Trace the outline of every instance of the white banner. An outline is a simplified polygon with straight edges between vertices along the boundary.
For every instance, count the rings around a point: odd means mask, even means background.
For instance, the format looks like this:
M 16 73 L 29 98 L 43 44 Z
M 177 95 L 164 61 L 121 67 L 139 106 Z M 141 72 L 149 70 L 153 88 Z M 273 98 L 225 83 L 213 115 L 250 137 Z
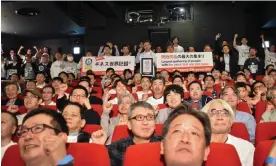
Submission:
M 104 75 L 106 71 L 107 68 L 113 68 L 117 74 L 122 74 L 125 69 L 129 69 L 133 71 L 134 71 L 135 61 L 135 57 L 133 56 L 100 56 L 98 57 L 83 57 L 82 60 L 83 61 L 82 64 L 83 64 L 82 69 L 82 73 L 84 73 L 88 70 L 92 70 L 96 75 Z
M 156 61 L 157 71 L 166 70 L 170 71 L 168 72 L 173 72 L 174 70 L 178 70 L 182 72 L 187 72 L 191 71 L 198 72 L 210 72 L 213 67 L 213 57 L 211 52 L 193 52 L 189 53 L 183 52 L 180 52 L 176 53 L 157 53 L 156 56 Z

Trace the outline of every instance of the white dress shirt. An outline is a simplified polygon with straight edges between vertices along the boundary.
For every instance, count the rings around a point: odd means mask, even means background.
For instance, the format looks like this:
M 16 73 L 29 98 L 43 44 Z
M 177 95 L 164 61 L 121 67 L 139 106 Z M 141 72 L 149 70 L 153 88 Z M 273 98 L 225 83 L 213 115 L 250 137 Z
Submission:
M 228 53 L 228 55 L 224 54 L 225 70 L 225 71 L 230 72 L 230 57 Z
M 178 45 L 177 47 L 174 47 L 174 52 L 184 52 L 184 48 L 182 46 Z
M 156 99 L 152 96 L 148 98 L 146 102 L 147 102 L 153 106 L 155 106 L 159 104 L 163 104 L 164 102 L 164 96 L 160 97 L 162 98 Z

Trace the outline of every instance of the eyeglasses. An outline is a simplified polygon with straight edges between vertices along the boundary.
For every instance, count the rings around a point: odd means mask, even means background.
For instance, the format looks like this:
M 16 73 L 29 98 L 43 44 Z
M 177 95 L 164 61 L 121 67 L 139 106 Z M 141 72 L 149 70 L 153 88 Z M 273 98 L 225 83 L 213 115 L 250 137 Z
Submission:
M 77 98 L 77 97 L 82 98 L 86 98 L 86 96 L 84 95 L 73 94 L 72 97 Z
M 260 86 L 255 86 L 254 89 L 255 90 L 264 88 L 264 85 L 258 85 Z
M 146 117 L 147 121 L 151 121 L 155 119 L 155 115 L 149 114 L 145 116 L 143 115 L 137 115 L 131 118 L 130 117 L 130 121 L 132 119 L 134 119 L 138 121 L 143 121 Z
M 40 133 L 46 129 L 46 128 L 51 129 L 53 129 L 55 132 L 60 133 L 61 131 L 55 128 L 45 124 L 39 124 L 32 127 L 28 128 L 20 128 L 17 133 L 17 136 L 20 137 L 25 137 L 27 134 L 29 130 L 34 134 L 36 134 Z
M 228 110 L 226 109 L 218 110 L 220 109 L 211 109 L 210 113 L 208 113 L 212 116 L 215 116 L 216 114 L 216 116 L 220 114 L 221 115 L 224 117 L 229 117 L 230 115 Z

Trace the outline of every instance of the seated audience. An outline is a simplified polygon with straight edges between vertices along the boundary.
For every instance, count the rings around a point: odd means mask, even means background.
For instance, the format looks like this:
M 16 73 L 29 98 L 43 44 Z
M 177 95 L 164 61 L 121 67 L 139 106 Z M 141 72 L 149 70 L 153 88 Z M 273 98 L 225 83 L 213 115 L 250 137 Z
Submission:
M 132 86 L 136 87 L 141 86 L 141 81 L 142 77 L 141 73 L 135 73 L 133 78 L 132 85 Z
M 268 75 L 274 78 L 274 79 L 276 83 L 276 70 L 275 69 L 271 69 L 268 73 Z
M 37 108 L 38 108 L 40 104 L 42 101 L 42 96 L 40 91 L 36 89 L 29 89 L 31 90 L 26 90 L 24 96 L 24 107 L 26 108 L 27 112 L 27 113 L 21 114 L 16 116 L 18 120 L 18 125 L 21 125 L 24 117 L 26 116 L 26 114 Z M 18 108 L 14 108 L 11 106 L 9 106 L 7 110 L 8 111 L 12 113 L 16 113 L 20 110 Z
M 101 83 L 103 90 L 105 87 L 106 83 L 111 83 L 111 78 L 110 78 L 112 74 L 116 73 L 115 72 L 113 68 L 108 68 L 106 71 L 106 73 L 103 77 Z
M 211 123 L 212 133 L 211 138 L 211 142 L 220 143 L 224 143 L 233 145 L 236 149 L 238 153 L 242 166 L 252 166 L 253 164 L 254 153 L 255 149 L 252 143 L 249 142 L 240 138 L 238 138 L 229 134 L 229 132 L 231 128 L 235 118 L 235 113 L 227 102 L 221 99 L 214 99 L 206 105 L 203 107 L 202 111 L 208 114 Z
M 253 107 L 257 104 L 257 102 L 261 101 L 265 101 L 266 100 L 266 96 L 267 88 L 263 82 L 259 81 L 255 81 L 252 85 L 252 93 L 254 97 L 252 98 L 251 103 Z
M 273 77 L 269 76 L 264 76 L 262 80 L 263 83 L 265 84 L 266 88 L 270 88 L 274 87 L 275 83 L 275 79 L 274 81 Z
M 109 114 L 113 108 L 113 104 L 109 103 L 108 104 L 108 99 L 106 98 L 103 105 L 103 113 L 101 117 L 101 125 L 103 128 L 103 129 L 107 134 L 108 139 L 106 143 L 107 144 L 109 145 L 111 142 L 114 129 L 117 125 L 127 125 L 128 121 L 128 111 L 130 107 L 134 102 L 135 104 L 135 100 L 133 97 L 130 93 L 125 93 L 127 94 L 123 94 L 118 97 L 118 115 L 115 117 L 110 118 Z
M 265 111 L 262 116 L 261 121 L 262 122 L 276 122 L 276 87 L 275 87 L 268 89 L 267 94 L 267 106 Z
M 157 114 L 156 121 L 156 123 L 160 124 L 164 124 L 167 119 L 171 113 L 172 112 L 173 112 L 175 108 L 185 103 L 185 104 L 189 104 L 188 103 L 184 101 L 184 97 L 183 88 L 177 85 L 170 85 L 165 89 L 164 94 L 164 102 L 167 106 L 167 108 L 160 109 Z
M 26 84 L 26 86 L 25 90 L 31 89 L 35 89 L 36 88 L 36 84 L 34 80 L 28 80 Z
M 18 92 L 21 93 L 24 91 L 25 85 L 21 82 L 24 80 L 21 79 L 20 81 L 20 75 L 16 74 L 12 74 L 11 77 L 11 82 L 15 83 L 18 87 Z
M 247 102 L 249 105 L 250 103 L 251 98 L 249 96 L 250 92 L 248 92 L 246 84 L 243 82 L 238 82 L 235 84 L 235 88 L 238 90 L 240 98 L 240 101 L 245 102 Z
M 220 82 L 221 73 L 218 69 L 214 68 L 211 70 L 212 77 L 213 76 L 215 79 L 215 84 L 219 84 Z
M 56 93 L 58 96 L 58 92 L 60 91 L 60 86 L 63 82 L 63 78 L 62 80 L 60 77 L 56 77 L 52 79 L 52 87 L 53 87 L 55 91 L 55 95 Z
M 265 71 L 265 75 L 269 75 L 267 74 L 271 71 L 270 70 L 274 69 L 275 66 L 272 64 L 270 64 L 266 66 Z
M 202 86 L 199 82 L 195 81 L 194 81 L 190 83 L 188 87 L 190 97 L 186 99 L 186 101 L 192 104 L 194 108 L 198 109 L 196 110 L 201 110 L 205 105 L 206 104 L 213 99 L 205 95 L 203 95 L 203 91 Z
M 196 80 L 196 77 L 194 72 L 188 72 L 187 81 L 188 81 L 187 84 L 188 85 L 192 82 Z
M 99 86 L 95 85 L 96 80 L 95 75 L 92 70 L 88 70 L 86 73 L 86 76 L 90 78 L 90 83 L 91 87 L 95 87 L 93 86 L 97 87 Z
M 164 96 L 163 96 L 165 88 L 165 81 L 163 77 L 156 77 L 152 79 L 152 85 L 151 87 L 153 96 L 152 94 L 152 96 L 147 98 L 146 102 L 150 104 L 155 108 L 156 108 L 158 104 L 163 104 L 164 102 Z
M 233 87 L 229 86 L 226 86 L 221 92 L 220 98 L 226 101 L 231 107 L 234 112 L 234 122 L 241 122 L 245 124 L 248 130 L 250 139 L 250 140 L 253 144 L 255 140 L 255 136 L 256 122 L 254 118 L 251 114 L 237 110 L 237 107 L 239 99 L 239 94 L 238 90 Z
M 186 82 L 188 81 L 184 81 L 183 77 L 180 75 L 175 75 L 172 80 L 172 84 L 177 85 L 178 85 L 183 88 L 184 92 L 187 92 L 188 91 L 186 87 Z
M 72 102 L 76 102 L 85 107 L 87 109 L 84 111 L 85 119 L 87 124 L 100 124 L 100 117 L 98 113 L 91 108 L 91 105 L 88 96 L 89 96 L 88 92 L 86 88 L 80 85 L 78 85 L 78 86 L 74 88 L 69 96 L 69 99 L 67 99 L 67 97 L 65 94 L 65 92 L 66 88 L 64 88 L 60 89 L 56 103 L 58 111 L 59 110 L 63 110 L 66 105 L 67 105 L 69 101 Z
M 114 88 L 116 92 L 116 97 L 110 100 L 111 94 L 111 93 L 108 92 L 103 95 L 103 99 L 105 99 L 107 97 L 109 100 L 108 102 L 112 104 L 118 104 L 118 97 L 123 94 L 129 93 L 129 91 L 127 89 L 127 85 L 124 80 L 120 79 L 118 80 L 116 80 L 114 84 Z
M 162 76 L 165 80 L 165 86 L 171 85 L 173 83 L 169 81 L 170 75 L 168 71 L 166 70 L 162 70 L 161 73 L 161 78 Z
M 174 70 L 172 74 L 173 78 L 174 77 L 177 75 L 182 76 L 181 72 L 178 70 Z
M 16 116 L 14 114 L 7 111 L 1 111 L 1 162 L 2 160 L 6 150 L 11 146 L 15 144 L 17 144 L 12 141 L 12 136 L 16 133 L 18 122 Z
M 205 87 L 205 91 L 208 91 L 212 93 L 212 98 L 217 98 L 218 95 L 219 97 L 219 92 L 218 92 L 214 89 L 215 83 L 215 78 L 211 75 L 206 75 L 203 80 L 204 82 Z
M 62 115 L 66 121 L 69 132 L 67 139 L 67 143 L 91 142 L 91 135 L 87 133 L 82 131 L 82 130 L 85 125 L 86 124 L 84 110 L 85 112 L 83 105 L 82 107 L 79 103 L 73 102 L 69 102 L 64 108 L 62 112 Z
M 75 74 L 71 73 L 68 73 L 68 83 L 72 83 L 75 79 L 76 78 Z
M 14 105 L 15 106 L 22 106 L 24 104 L 23 100 L 19 99 L 18 97 L 19 91 L 18 93 L 19 88 L 18 90 L 18 85 L 15 83 L 10 83 L 6 85 L 5 90 L 6 95 L 7 99 L 3 100 L 1 100 L 1 105 L 3 106 L 7 105 L 6 106 Z
M 17 134 L 19 137 L 19 141 L 18 141 L 21 158 L 22 158 L 26 165 L 31 166 L 55 165 L 66 166 L 74 166 L 74 159 L 71 155 L 67 155 L 66 147 L 66 143 L 68 131 L 68 127 L 66 126 L 66 122 L 62 115 L 54 111 L 45 109 L 37 109 L 28 113 L 23 120 L 22 126 L 19 130 Z
M 64 72 L 60 72 L 58 75 L 58 77 L 60 77 L 63 81 L 64 84 L 67 84 L 68 82 L 68 74 L 67 73 L 63 71 Z
M 162 134 L 164 138 L 161 142 L 161 154 L 163 154 L 167 166 L 201 166 L 203 163 L 203 161 L 206 161 L 210 151 L 211 130 L 210 121 L 208 117 L 205 113 L 193 110 L 191 106 L 185 105 L 175 109 L 169 116 L 163 127 L 163 134 Z
M 237 83 L 238 82 L 242 82 L 247 83 L 246 77 L 244 73 L 238 73 L 235 78 L 235 82 Z
M 154 135 L 155 125 L 155 112 L 152 106 L 146 102 L 139 102 L 132 104 L 128 112 L 128 118 L 129 120 L 127 125 L 129 130 L 132 132 L 132 135 L 126 138 L 124 138 L 111 144 L 107 147 L 112 166 L 116 166 L 123 165 L 123 159 L 126 151 L 128 147 L 132 145 L 153 142 L 159 142 L 163 139 L 161 138 L 163 137 Z M 93 143 L 104 144 L 106 144 L 105 143 L 107 139 L 107 134 L 103 131 L 105 130 L 101 130 L 94 132 L 92 135 L 92 139 Z
M 53 100 L 53 99 L 55 95 L 55 91 L 53 87 L 49 85 L 47 85 L 43 87 L 42 92 L 42 98 L 43 102 L 39 105 L 57 106 L 56 105 L 56 104 Z
M 132 90 L 132 93 L 136 93 L 138 97 L 138 100 L 141 101 L 146 101 L 148 94 L 151 94 L 152 93 L 151 88 L 151 81 L 149 77 L 143 76 L 141 80 L 141 83 L 142 91 L 137 91 L 137 87 L 133 92 Z
M 132 71 L 129 69 L 125 69 L 123 72 L 122 79 L 124 79 L 127 83 L 129 86 L 131 84 L 133 80 L 132 79 Z
M 90 83 L 91 82 L 89 78 L 88 79 L 84 80 L 86 79 L 80 79 L 79 83 L 77 84 L 82 86 L 85 87 L 88 92 L 89 95 L 88 96 L 90 104 L 101 104 L 103 103 L 101 99 L 93 95 L 91 95 L 92 91 L 92 87 Z
M 41 89 L 45 86 L 46 86 L 45 80 L 46 82 L 46 77 L 44 73 L 42 72 L 38 72 L 36 76 L 36 88 L 40 88 Z

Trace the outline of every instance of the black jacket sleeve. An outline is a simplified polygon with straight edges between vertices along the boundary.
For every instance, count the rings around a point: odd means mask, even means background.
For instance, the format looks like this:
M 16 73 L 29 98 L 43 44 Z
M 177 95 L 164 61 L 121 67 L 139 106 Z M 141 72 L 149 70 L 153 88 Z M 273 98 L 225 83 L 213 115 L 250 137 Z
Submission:
M 65 106 L 66 105 L 67 105 L 69 101 L 68 102 L 67 98 L 65 94 L 62 98 L 56 100 L 56 105 L 58 110 L 62 112 Z
M 86 124 L 95 124 L 100 125 L 100 117 L 98 113 L 92 109 L 88 109 L 90 110 L 85 110 L 84 114 L 85 116 Z

